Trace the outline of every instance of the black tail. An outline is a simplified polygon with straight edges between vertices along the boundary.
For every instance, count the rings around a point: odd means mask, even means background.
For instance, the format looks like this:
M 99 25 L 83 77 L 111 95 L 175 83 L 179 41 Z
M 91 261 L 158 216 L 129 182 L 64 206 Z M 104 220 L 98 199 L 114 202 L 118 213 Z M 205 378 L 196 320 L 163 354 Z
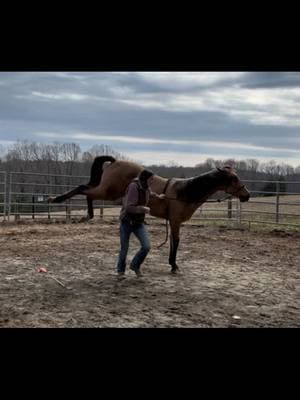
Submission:
M 109 161 L 112 163 L 116 161 L 115 157 L 109 156 L 100 156 L 95 158 L 91 168 L 91 175 L 90 180 L 88 184 L 88 186 L 94 187 L 99 185 L 102 176 L 103 170 L 103 163 Z

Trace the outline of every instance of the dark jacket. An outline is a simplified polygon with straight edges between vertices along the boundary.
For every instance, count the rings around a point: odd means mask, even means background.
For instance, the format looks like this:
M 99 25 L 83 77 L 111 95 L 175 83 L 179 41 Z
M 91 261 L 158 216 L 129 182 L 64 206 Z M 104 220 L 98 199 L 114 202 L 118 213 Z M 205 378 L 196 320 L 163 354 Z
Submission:
M 131 223 L 135 224 L 136 223 L 143 223 L 145 219 L 145 206 L 147 206 L 149 199 L 151 193 L 149 188 L 147 189 L 142 188 L 139 182 L 138 178 L 135 178 L 129 185 L 124 196 L 122 208 L 120 214 L 120 221 L 126 220 Z

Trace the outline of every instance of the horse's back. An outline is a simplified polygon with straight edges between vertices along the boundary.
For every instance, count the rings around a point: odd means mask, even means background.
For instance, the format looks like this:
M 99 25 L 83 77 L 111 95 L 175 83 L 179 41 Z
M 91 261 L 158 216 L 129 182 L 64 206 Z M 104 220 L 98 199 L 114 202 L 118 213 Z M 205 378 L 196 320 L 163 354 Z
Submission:
M 102 180 L 103 184 L 110 184 L 115 183 L 113 184 L 119 185 L 123 181 L 128 183 L 138 175 L 143 168 L 142 166 L 136 163 L 131 162 L 122 160 L 118 160 L 108 166 L 103 172 Z
M 99 185 L 95 191 L 103 193 L 107 199 L 116 199 L 122 197 L 125 193 L 126 189 L 131 181 L 131 180 L 135 178 L 143 168 L 142 166 L 132 162 L 122 160 L 118 160 L 104 168 L 101 181 Z

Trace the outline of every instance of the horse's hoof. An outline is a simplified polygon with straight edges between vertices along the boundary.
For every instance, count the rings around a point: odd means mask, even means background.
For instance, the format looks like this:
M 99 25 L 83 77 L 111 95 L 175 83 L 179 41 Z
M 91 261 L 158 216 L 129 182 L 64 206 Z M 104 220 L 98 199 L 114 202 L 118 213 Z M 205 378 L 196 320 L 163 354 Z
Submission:
M 88 217 L 82 217 L 79 221 L 79 223 L 82 223 L 87 222 L 91 219 Z
M 179 272 L 179 268 L 177 267 L 171 269 L 171 274 L 177 274 Z

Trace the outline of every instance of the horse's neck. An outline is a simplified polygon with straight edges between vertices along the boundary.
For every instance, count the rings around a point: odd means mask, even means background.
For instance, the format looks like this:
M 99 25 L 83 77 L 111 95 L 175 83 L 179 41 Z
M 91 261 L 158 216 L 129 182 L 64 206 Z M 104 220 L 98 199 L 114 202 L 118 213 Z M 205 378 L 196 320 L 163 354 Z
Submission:
M 221 185 L 218 175 L 214 172 L 211 173 L 207 173 L 193 178 L 185 179 L 178 181 L 178 185 L 177 194 L 178 198 L 191 202 L 200 204 L 206 201 L 209 197 L 220 189 Z

